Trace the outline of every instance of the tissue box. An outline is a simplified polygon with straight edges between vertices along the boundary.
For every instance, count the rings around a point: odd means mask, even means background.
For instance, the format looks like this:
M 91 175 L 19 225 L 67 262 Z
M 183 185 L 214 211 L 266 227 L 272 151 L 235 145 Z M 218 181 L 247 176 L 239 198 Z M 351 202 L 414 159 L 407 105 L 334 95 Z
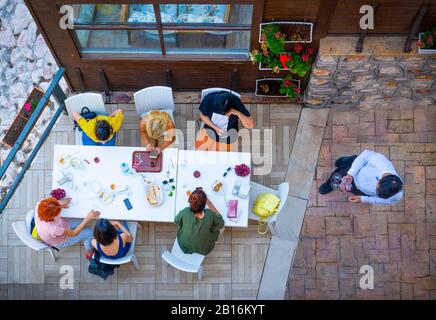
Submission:
M 250 186 L 250 184 L 248 183 L 242 183 L 238 193 L 238 197 L 245 199 L 249 196 Z

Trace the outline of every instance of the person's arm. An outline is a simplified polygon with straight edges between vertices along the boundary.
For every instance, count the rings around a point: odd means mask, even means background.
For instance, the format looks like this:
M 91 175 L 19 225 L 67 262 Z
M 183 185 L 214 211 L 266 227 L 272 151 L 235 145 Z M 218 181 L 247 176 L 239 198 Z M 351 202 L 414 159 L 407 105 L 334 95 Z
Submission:
M 100 214 L 100 212 L 99 211 L 91 210 L 78 226 L 74 229 L 73 230 L 69 229 L 65 229 L 64 234 L 65 236 L 69 237 L 73 237 L 78 235 L 83 229 L 90 220 L 94 220 L 97 219 Z
M 367 164 L 373 157 L 377 155 L 377 153 L 373 151 L 368 150 L 364 150 L 353 162 L 351 167 L 348 171 L 347 174 L 352 177 L 354 178 L 355 175 L 359 172 L 361 168 Z
M 209 199 L 207 199 L 207 203 L 206 203 L 209 209 L 214 212 L 218 215 L 220 216 L 221 215 L 220 213 Z
M 365 203 L 377 205 L 391 205 L 397 202 L 401 199 L 403 195 L 403 191 L 398 192 L 398 193 L 387 199 L 381 198 L 377 196 L 351 196 L 349 197 L 349 201 L 355 203 Z
M 76 122 L 81 118 L 82 118 L 78 112 L 73 112 L 73 118 Z
M 245 115 L 241 112 L 235 109 L 231 109 L 227 114 L 227 116 L 233 115 L 237 116 L 245 128 L 249 129 L 253 129 L 254 127 L 254 122 L 251 116 L 247 116 Z
M 124 111 L 122 109 L 118 109 L 116 110 L 110 115 L 111 117 L 116 115 L 116 114 L 120 113 L 124 115 Z
M 203 122 L 214 130 L 217 134 L 221 136 L 223 134 L 223 130 L 222 130 L 213 123 L 210 118 L 206 116 L 203 114 L 201 114 L 200 117 Z
M 118 221 L 111 221 L 111 222 L 116 228 L 121 229 L 122 233 L 122 235 L 121 236 L 124 241 L 124 243 L 129 243 L 133 241 L 133 237 L 131 233 L 129 231 L 123 224 Z
M 153 150 L 153 146 L 151 144 L 148 140 L 148 136 L 146 132 L 146 130 L 147 116 L 145 116 L 140 120 L 139 125 L 139 130 L 140 138 L 142 145 L 144 145 L 148 151 L 152 151 Z
M 176 141 L 176 133 L 175 126 L 172 120 L 170 119 L 169 118 L 167 125 L 167 131 L 166 129 L 167 134 L 164 137 L 164 141 L 161 146 L 159 151 L 163 150 Z

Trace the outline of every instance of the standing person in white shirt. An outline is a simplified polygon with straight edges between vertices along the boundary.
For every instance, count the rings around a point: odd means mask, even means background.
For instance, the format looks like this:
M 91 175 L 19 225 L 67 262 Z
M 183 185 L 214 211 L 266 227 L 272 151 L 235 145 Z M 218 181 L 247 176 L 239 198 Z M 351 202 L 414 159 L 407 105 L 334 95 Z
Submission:
M 335 163 L 336 169 L 325 183 L 320 186 L 319 191 L 320 194 L 326 194 L 334 190 L 334 175 L 338 174 L 343 177 L 339 187 L 341 191 L 346 190 L 346 185 L 352 186 L 347 191 L 353 192 L 354 196 L 349 196 L 348 201 L 355 203 L 365 203 L 385 205 L 393 204 L 401 199 L 403 195 L 403 182 L 396 171 L 392 163 L 382 154 L 369 150 L 365 150 L 358 156 L 340 157 Z

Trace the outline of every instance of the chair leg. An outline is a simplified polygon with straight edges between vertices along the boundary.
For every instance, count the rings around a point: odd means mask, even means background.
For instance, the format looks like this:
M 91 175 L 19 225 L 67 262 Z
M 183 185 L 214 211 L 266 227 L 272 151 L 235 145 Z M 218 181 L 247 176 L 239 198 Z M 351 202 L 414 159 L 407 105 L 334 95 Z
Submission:
M 203 277 L 203 266 L 200 266 L 200 267 L 197 274 L 198 274 L 198 281 L 201 281 Z
M 139 263 L 136 256 L 134 254 L 132 257 L 132 261 L 134 265 L 136 270 L 139 270 Z
M 53 249 L 49 248 L 48 250 L 54 262 L 56 262 L 56 256 L 54 252 L 53 253 Z
M 276 231 L 274 227 L 275 226 L 275 222 L 268 222 L 268 228 L 271 234 L 274 235 L 276 234 Z

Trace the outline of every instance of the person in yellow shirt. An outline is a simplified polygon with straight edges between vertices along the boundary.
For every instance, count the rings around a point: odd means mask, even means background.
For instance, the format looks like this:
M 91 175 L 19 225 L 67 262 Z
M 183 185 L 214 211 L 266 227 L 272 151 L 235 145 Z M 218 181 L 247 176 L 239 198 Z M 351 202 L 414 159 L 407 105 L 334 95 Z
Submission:
M 82 138 L 83 145 L 94 145 L 115 146 L 116 133 L 121 127 L 124 119 L 124 115 L 122 109 L 118 109 L 109 116 L 103 115 L 99 115 L 92 119 L 85 119 L 81 117 L 79 113 L 75 112 L 73 114 L 74 119 L 82 130 L 83 131 Z

